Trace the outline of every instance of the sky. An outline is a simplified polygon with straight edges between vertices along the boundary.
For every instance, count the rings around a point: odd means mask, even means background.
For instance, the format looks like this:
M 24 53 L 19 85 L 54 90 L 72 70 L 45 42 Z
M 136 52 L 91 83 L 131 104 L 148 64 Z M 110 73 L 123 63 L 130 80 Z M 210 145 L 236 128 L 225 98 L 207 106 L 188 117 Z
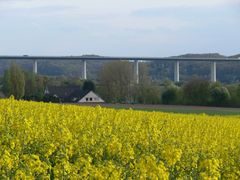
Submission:
M 225 55 L 232 55 L 240 53 L 240 0 L 86 0 L 0 0 L 0 55 L 75 55 L 92 54 L 108 56 L 138 56 L 161 57 L 177 55 L 189 53 L 219 53 Z

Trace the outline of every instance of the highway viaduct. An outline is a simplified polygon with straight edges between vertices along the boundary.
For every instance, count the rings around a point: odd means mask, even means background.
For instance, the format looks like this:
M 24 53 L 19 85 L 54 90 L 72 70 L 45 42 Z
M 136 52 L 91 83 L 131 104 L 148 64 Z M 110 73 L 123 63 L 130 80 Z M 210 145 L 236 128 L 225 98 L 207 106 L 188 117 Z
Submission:
M 33 61 L 33 71 L 36 75 L 38 71 L 37 65 L 38 61 L 47 60 L 54 60 L 58 61 L 65 60 L 63 61 L 71 60 L 82 61 L 83 65 L 82 68 L 83 66 L 82 73 L 83 71 L 82 77 L 83 79 L 87 79 L 87 61 L 133 61 L 134 63 L 134 79 L 136 84 L 140 83 L 139 82 L 139 61 L 159 61 L 159 62 L 163 61 L 174 62 L 174 80 L 175 82 L 179 82 L 180 78 L 179 63 L 188 61 L 197 62 L 210 62 L 211 64 L 211 81 L 216 83 L 217 79 L 217 63 L 220 62 L 240 62 L 240 58 L 187 58 L 171 57 L 167 58 L 149 57 L 121 57 L 99 56 L 28 56 L 24 55 L 26 56 L 0 56 L 0 60 L 29 60 Z

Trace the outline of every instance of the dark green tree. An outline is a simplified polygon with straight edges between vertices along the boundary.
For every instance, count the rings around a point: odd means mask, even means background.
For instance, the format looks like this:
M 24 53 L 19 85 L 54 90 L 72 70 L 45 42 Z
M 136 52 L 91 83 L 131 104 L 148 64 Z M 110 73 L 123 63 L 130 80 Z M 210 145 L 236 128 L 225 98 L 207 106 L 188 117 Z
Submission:
M 199 78 L 195 78 L 191 80 L 183 87 L 183 92 L 184 100 L 186 104 L 197 105 L 208 105 L 210 98 L 210 82 L 204 79 Z
M 35 100 L 39 100 L 38 101 L 42 100 L 44 96 L 44 92 L 46 84 L 44 77 L 40 76 L 35 76 L 36 86 L 35 96 Z
M 42 100 L 42 99 L 44 95 L 44 86 L 45 88 L 44 82 L 44 78 L 38 75 L 36 75 L 30 72 L 25 72 L 25 94 L 24 99 L 31 100 Z
M 162 97 L 162 103 L 165 104 L 176 104 L 178 100 L 178 95 L 179 95 L 178 91 L 179 91 L 178 87 L 172 86 L 169 87 L 163 92 Z
M 5 70 L 3 78 L 3 85 L 2 89 L 4 94 L 9 97 L 11 95 L 12 85 L 10 77 L 10 71 L 9 70 Z
M 29 100 L 34 98 L 34 95 L 35 97 L 37 87 L 35 74 L 28 72 L 24 72 L 25 78 L 25 94 L 24 98 Z
M 96 87 L 95 86 L 94 82 L 89 80 L 85 80 L 87 81 L 84 81 L 82 89 L 84 90 L 82 91 L 91 91 L 95 92 Z

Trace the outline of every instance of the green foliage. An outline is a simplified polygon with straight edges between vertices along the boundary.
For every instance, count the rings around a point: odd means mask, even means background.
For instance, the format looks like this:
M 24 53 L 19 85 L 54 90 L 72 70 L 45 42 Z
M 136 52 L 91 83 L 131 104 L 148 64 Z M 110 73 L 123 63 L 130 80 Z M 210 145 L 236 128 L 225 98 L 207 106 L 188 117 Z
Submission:
M 9 70 L 5 70 L 4 76 L 3 79 L 3 85 L 2 90 L 4 94 L 8 97 L 11 95 L 12 85 L 10 77 L 10 71 Z
M 179 88 L 175 86 L 171 86 L 169 87 L 163 92 L 162 97 L 162 103 L 165 104 L 176 104 L 178 100 L 179 90 Z
M 170 81 L 166 81 L 164 84 L 165 90 L 162 95 L 162 103 L 165 104 L 178 104 L 199 105 L 203 105 L 224 106 L 229 106 L 236 107 L 240 105 L 240 97 L 238 93 L 240 94 L 240 86 L 233 85 L 229 85 L 225 87 L 219 82 L 214 83 L 210 83 L 209 81 L 199 78 L 195 77 L 184 85 L 183 87 L 179 87 L 175 85 Z
M 191 80 L 183 87 L 183 92 L 184 100 L 186 104 L 197 105 L 208 105 L 210 98 L 210 82 L 204 79 L 199 78 L 195 78 Z
M 42 77 L 31 72 L 24 72 L 25 82 L 25 90 L 24 99 L 29 100 L 35 100 L 39 101 L 43 99 L 44 93 L 44 89 L 45 85 L 44 81 L 44 77 Z
M 240 83 L 237 88 L 237 97 L 239 100 L 240 102 Z
M 166 80 L 164 80 L 163 85 L 165 87 L 169 87 L 174 86 L 174 82 L 168 79 Z
M 25 83 L 24 74 L 19 66 L 15 63 L 11 63 L 9 70 L 5 71 L 3 83 L 3 90 L 6 96 L 8 96 L 13 95 L 16 99 L 20 99 L 24 96 L 25 90 Z
M 231 96 L 231 100 L 230 98 L 228 105 L 229 103 L 229 106 L 236 107 L 240 107 L 240 84 L 230 84 L 232 85 L 228 85 L 226 86 Z
M 4 94 L 9 98 L 12 94 L 16 99 L 20 99 L 23 98 L 27 100 L 38 100 L 38 101 L 42 100 L 44 93 L 44 86 L 45 88 L 44 78 L 42 77 L 29 72 L 23 72 L 21 68 L 15 63 L 12 63 L 9 69 L 5 71 L 3 79 L 3 87 L 2 89 Z
M 46 82 L 45 83 L 44 77 L 39 76 L 35 76 L 36 85 L 36 89 L 34 97 L 36 101 L 37 100 L 39 101 L 43 99 L 44 95 L 45 86 Z
M 25 97 L 23 98 L 28 99 L 30 99 L 35 96 L 36 91 L 37 87 L 36 78 L 35 79 L 35 74 L 28 72 L 24 72 L 25 78 Z
M 159 104 L 160 102 L 161 97 L 160 93 L 161 91 L 159 86 L 151 82 L 148 72 L 149 72 L 148 67 L 149 69 L 148 64 L 144 63 L 139 63 L 139 84 L 134 85 L 134 98 L 133 102 L 135 103 L 148 104 Z
M 160 102 L 160 91 L 159 87 L 154 85 L 149 84 L 147 85 L 145 84 L 135 85 L 134 101 L 135 103 L 148 104 L 159 104 Z
M 215 88 L 211 89 L 210 94 L 211 92 L 211 104 L 215 105 L 216 106 L 220 106 L 228 104 L 228 100 L 229 101 L 231 97 L 229 92 L 227 88 L 222 86 L 218 87 L 213 87 Z
M 85 80 L 87 81 L 84 81 L 82 89 L 84 90 L 82 91 L 91 91 L 95 92 L 96 88 L 94 82 L 89 80 Z
M 132 67 L 130 63 L 130 62 L 123 61 L 119 61 L 115 62 L 114 61 L 106 63 L 103 67 L 100 73 L 100 85 L 101 83 L 100 94 L 106 102 L 130 102 L 132 101 L 132 97 L 133 71 Z

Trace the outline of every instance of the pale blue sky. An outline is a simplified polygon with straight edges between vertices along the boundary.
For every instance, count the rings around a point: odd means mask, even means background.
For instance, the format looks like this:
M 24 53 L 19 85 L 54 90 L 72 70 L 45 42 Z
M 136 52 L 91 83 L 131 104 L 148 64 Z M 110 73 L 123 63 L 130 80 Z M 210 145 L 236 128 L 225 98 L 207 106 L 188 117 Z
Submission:
M 87 0 L 0 0 L 0 55 L 73 55 L 92 54 L 118 56 L 169 56 L 187 53 L 204 53 L 217 52 L 227 55 L 231 55 L 240 53 L 240 0 Z

